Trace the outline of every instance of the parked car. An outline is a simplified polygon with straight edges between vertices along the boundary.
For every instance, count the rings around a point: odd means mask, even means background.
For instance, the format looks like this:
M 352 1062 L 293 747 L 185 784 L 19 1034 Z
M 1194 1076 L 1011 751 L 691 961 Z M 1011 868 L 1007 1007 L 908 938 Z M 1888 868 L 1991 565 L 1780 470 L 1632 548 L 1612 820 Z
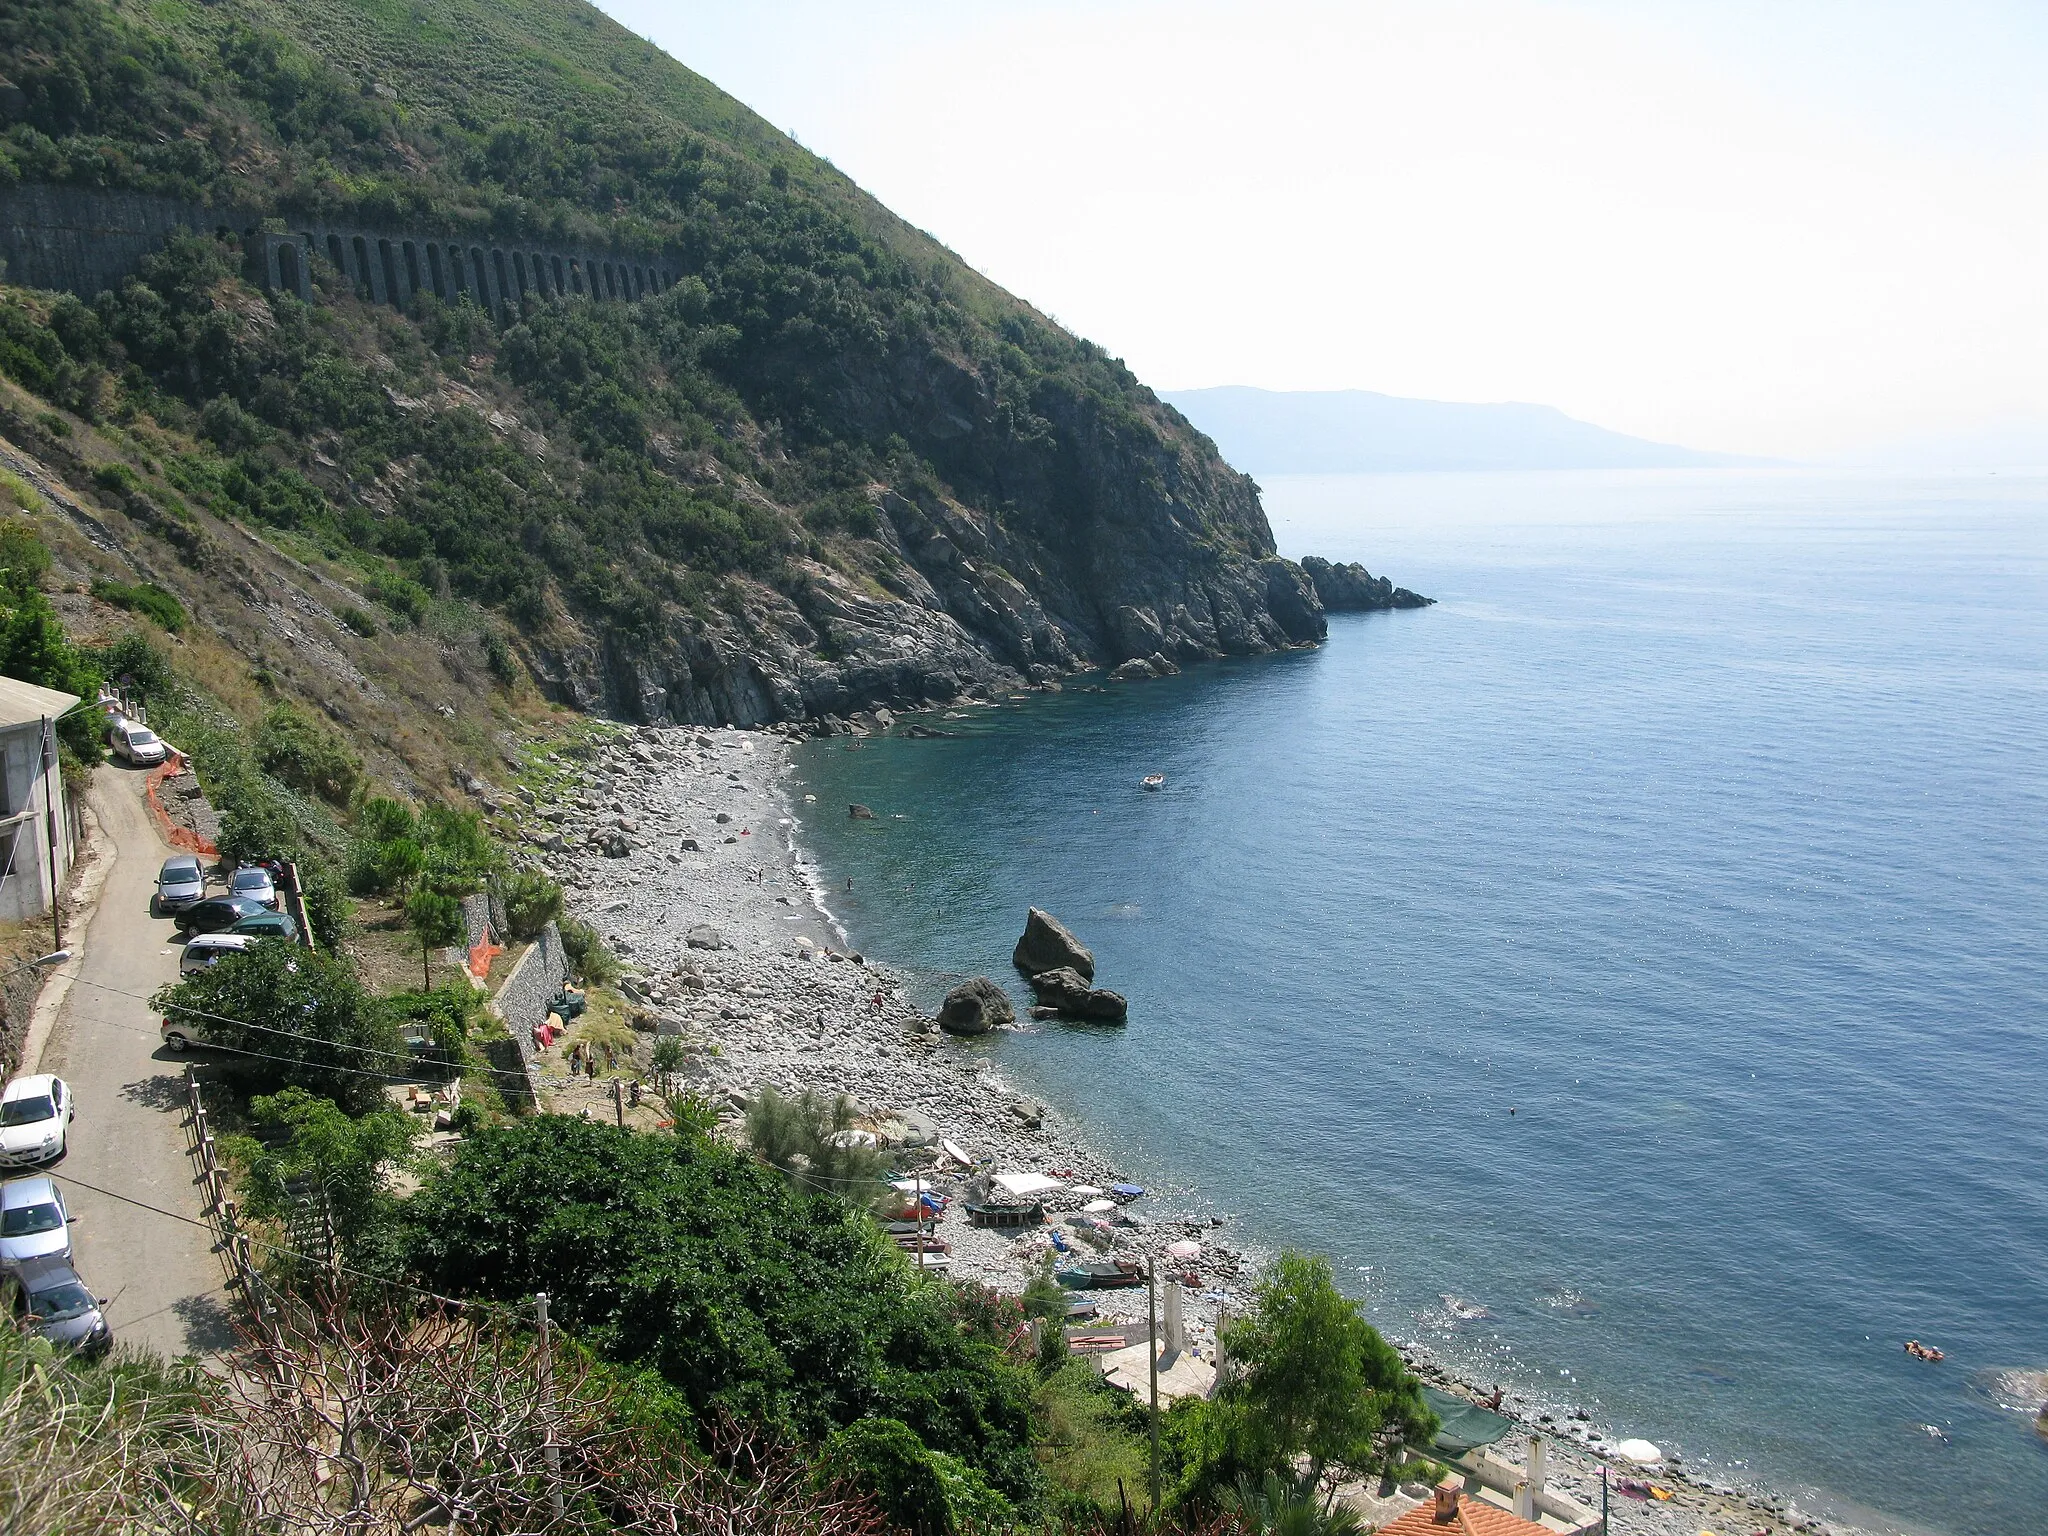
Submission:
M 72 1256 L 69 1214 L 55 1181 L 44 1174 L 0 1182 L 0 1268 L 17 1271 L 29 1261 L 55 1259 L 69 1263 Z
M 262 903 L 250 898 L 233 895 L 222 895 L 202 899 L 176 914 L 176 927 L 181 934 L 210 933 L 229 928 L 246 918 L 267 912 Z
M 9 1166 L 39 1166 L 62 1157 L 66 1149 L 67 1129 L 76 1110 L 67 1085 L 55 1075 L 39 1074 L 13 1079 L 0 1092 L 0 1163 Z
M 139 766 L 154 766 L 163 762 L 167 754 L 166 745 L 150 729 L 133 721 L 124 718 L 115 720 L 108 730 L 108 741 L 115 754 L 131 764 Z
M 188 1015 L 181 1015 L 175 1020 L 169 1016 L 162 1019 L 160 1026 L 160 1037 L 162 1045 L 174 1054 L 180 1054 L 195 1046 L 209 1045 L 203 1026 L 203 1021 Z
M 179 968 L 181 977 L 192 975 L 207 969 L 225 956 L 244 952 L 257 941 L 257 935 L 243 934 L 230 931 L 195 935 L 188 941 L 180 957 Z
M 234 923 L 226 931 L 228 935 L 247 937 L 279 937 L 294 941 L 298 939 L 299 933 L 296 921 L 290 914 L 280 911 L 266 911 L 253 914 Z
M 170 913 L 182 910 L 205 896 L 205 876 L 198 857 L 188 854 L 178 854 L 165 860 L 157 878 L 157 906 L 160 913 Z
M 269 871 L 260 865 L 251 864 L 238 866 L 230 876 L 228 882 L 228 894 L 245 896 L 257 901 L 271 910 L 276 910 L 279 904 L 276 884 Z
M 89 1356 L 103 1355 L 113 1344 L 113 1334 L 104 1314 L 106 1299 L 96 1297 L 70 1263 L 61 1260 L 42 1259 L 25 1262 L 16 1274 L 7 1276 L 0 1290 L 17 1324 L 57 1345 L 69 1347 Z

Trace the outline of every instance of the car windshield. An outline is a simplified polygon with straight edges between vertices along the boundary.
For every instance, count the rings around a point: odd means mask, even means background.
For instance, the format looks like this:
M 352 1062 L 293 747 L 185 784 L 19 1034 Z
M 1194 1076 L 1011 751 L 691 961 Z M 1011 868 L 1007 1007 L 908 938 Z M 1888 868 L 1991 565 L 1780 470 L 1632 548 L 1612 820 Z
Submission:
M 152 732 L 145 728 L 130 728 L 129 737 L 131 744 L 138 746 L 145 746 L 156 744 L 158 740 Z
M 236 891 L 266 888 L 270 883 L 269 875 L 262 870 L 240 870 L 233 875 L 232 886 Z
M 0 1105 L 0 1125 L 15 1126 L 35 1123 L 52 1117 L 55 1112 L 52 1100 L 45 1096 L 32 1096 L 12 1100 Z
M 30 1294 L 29 1300 L 30 1311 L 41 1320 L 48 1322 L 62 1322 L 80 1317 L 94 1310 L 97 1304 L 95 1299 L 82 1285 L 75 1282 L 64 1282 Z
M 14 1208 L 0 1214 L 0 1238 L 12 1238 L 58 1230 L 65 1225 L 60 1207 L 52 1201 L 39 1204 Z
M 168 863 L 163 867 L 161 878 L 168 882 L 186 882 L 197 881 L 200 877 L 199 867 L 195 861 L 184 863 Z

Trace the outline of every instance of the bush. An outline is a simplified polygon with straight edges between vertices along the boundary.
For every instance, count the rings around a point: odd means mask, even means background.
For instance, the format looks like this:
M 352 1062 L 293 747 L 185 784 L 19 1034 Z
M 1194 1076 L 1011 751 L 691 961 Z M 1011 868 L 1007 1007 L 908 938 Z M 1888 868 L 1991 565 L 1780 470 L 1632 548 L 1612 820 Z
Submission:
M 314 795 L 336 806 L 346 806 L 353 798 L 362 780 L 362 761 L 337 734 L 289 702 L 279 702 L 266 713 L 254 736 L 254 756 L 262 770 L 290 787 Z
M 746 1120 L 747 1141 L 758 1156 L 808 1187 L 864 1205 L 880 1192 L 881 1158 L 872 1148 L 850 1144 L 847 1135 L 853 1128 L 852 1102 L 844 1093 L 830 1100 L 808 1090 L 796 1099 L 786 1098 L 772 1087 L 763 1086 L 749 1107 Z
M 91 595 L 102 602 L 137 613 L 151 620 L 171 634 L 183 633 L 189 617 L 182 604 L 174 595 L 155 583 L 125 584 L 102 578 L 91 583 Z
M 0 470 L 0 498 L 25 512 L 34 513 L 41 510 L 43 503 L 39 494 L 21 478 L 4 470 Z
M 565 917 L 559 920 L 558 928 L 567 955 L 577 976 L 589 985 L 600 986 L 615 982 L 622 973 L 621 967 L 592 926 L 577 919 Z
M 956 1457 L 1012 1502 L 1031 1503 L 1042 1486 L 1030 1445 L 1032 1372 L 1006 1355 L 1002 1337 L 979 1315 L 960 1310 L 944 1282 L 919 1282 L 867 1217 L 838 1200 L 808 1196 L 744 1154 L 689 1129 L 658 1138 L 563 1116 L 539 1116 L 481 1130 L 407 1203 L 405 1240 L 417 1280 L 440 1293 L 519 1301 L 545 1289 L 563 1326 L 611 1361 L 658 1372 L 703 1421 L 726 1413 L 808 1441 L 870 1416 L 899 1419 L 930 1449 Z
M 498 895 L 503 906 L 509 938 L 529 942 L 538 937 L 547 924 L 561 917 L 564 899 L 562 888 L 546 876 L 534 871 L 513 871 L 504 876 L 498 887 Z
M 384 1178 L 384 1164 L 402 1161 L 410 1151 L 418 1128 L 405 1112 L 380 1107 L 353 1119 L 337 1103 L 292 1086 L 276 1094 L 252 1100 L 249 1120 L 257 1136 L 229 1138 L 223 1148 L 247 1173 L 240 1190 L 247 1209 L 258 1217 L 287 1221 L 298 1201 L 292 1187 L 303 1182 L 315 1183 L 323 1194 L 337 1234 L 348 1251 L 373 1241 L 376 1230 L 389 1222 L 395 1209 Z
M 361 608 L 344 604 L 335 610 L 337 619 L 347 628 L 360 637 L 368 638 L 380 633 L 375 618 Z
M 825 1442 L 820 1460 L 821 1471 L 843 1477 L 873 1498 L 890 1522 L 920 1536 L 949 1536 L 955 1528 L 945 1483 L 925 1446 L 908 1426 L 894 1418 L 864 1419 L 834 1432 Z

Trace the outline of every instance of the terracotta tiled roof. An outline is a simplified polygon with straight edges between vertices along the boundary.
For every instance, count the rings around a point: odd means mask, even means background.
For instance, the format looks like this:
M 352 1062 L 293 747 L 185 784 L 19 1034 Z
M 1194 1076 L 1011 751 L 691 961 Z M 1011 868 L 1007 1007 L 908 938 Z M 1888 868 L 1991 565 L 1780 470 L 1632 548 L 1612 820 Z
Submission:
M 1380 1529 L 1379 1536 L 1556 1536 L 1549 1529 L 1470 1496 L 1460 1498 L 1455 1517 L 1440 1523 L 1435 1517 L 1434 1500 L 1427 1501 Z

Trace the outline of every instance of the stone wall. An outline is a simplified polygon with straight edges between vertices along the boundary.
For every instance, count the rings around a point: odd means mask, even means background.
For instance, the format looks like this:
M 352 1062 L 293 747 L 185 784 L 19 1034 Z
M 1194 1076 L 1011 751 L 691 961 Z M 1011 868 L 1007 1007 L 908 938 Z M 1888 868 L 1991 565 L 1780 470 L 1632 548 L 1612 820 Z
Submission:
M 138 194 L 43 186 L 19 186 L 0 191 L 0 256 L 8 283 L 92 296 L 129 276 L 176 229 L 239 235 L 249 255 L 251 280 L 312 302 L 314 268 L 323 263 L 365 298 L 404 309 L 423 290 L 451 304 L 467 296 L 499 317 L 511 315 L 525 296 L 632 300 L 672 288 L 682 274 L 674 257 L 650 258 L 597 248 L 313 222 L 283 233 L 258 210 L 208 207 Z
M 494 999 L 498 1010 L 525 1057 L 532 1057 L 532 1030 L 546 1020 L 550 1001 L 569 976 L 569 962 L 557 926 L 550 921 L 514 967 Z

